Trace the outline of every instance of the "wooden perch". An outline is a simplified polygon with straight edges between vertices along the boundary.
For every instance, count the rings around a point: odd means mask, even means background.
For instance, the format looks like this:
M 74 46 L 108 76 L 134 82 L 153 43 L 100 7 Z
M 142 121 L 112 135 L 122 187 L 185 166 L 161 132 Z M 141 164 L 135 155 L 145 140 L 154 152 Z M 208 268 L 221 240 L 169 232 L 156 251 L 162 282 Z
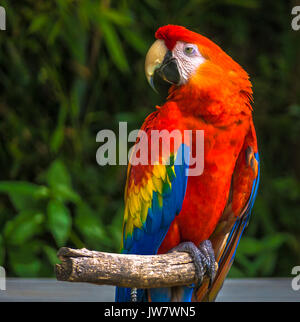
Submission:
M 187 285 L 198 282 L 195 273 L 195 268 L 192 260 L 189 254 L 181 252 L 177 252 L 160 255 L 127 255 L 101 252 L 84 249 L 74 249 L 63 247 L 58 252 L 58 257 L 63 263 L 57 264 L 55 268 L 57 279 L 61 281 L 80 282 L 85 282 L 103 285 L 112 285 L 124 287 L 139 288 L 171 287 L 174 286 Z

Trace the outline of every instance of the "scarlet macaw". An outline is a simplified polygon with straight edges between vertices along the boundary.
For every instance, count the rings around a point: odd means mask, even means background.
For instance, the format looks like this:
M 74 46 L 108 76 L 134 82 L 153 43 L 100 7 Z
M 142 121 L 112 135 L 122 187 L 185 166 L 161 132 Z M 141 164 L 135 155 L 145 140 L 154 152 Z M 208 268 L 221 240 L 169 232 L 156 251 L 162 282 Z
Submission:
M 189 153 L 195 148 L 195 142 L 179 145 L 173 144 L 169 155 L 159 154 L 156 161 L 168 158 L 170 164 L 129 164 L 125 192 L 125 208 L 123 230 L 122 252 L 126 254 L 160 254 L 175 250 L 186 251 L 192 256 L 200 282 L 205 270 L 210 278 L 210 283 L 181 287 L 137 290 L 136 296 L 138 301 L 210 301 L 215 299 L 231 266 L 239 240 L 248 221 L 257 191 L 259 180 L 259 159 L 256 135 L 252 118 L 252 86 L 247 73 L 217 45 L 203 36 L 180 26 L 168 25 L 158 29 L 155 35 L 157 39 L 148 52 L 145 65 L 146 75 L 152 87 L 168 86 L 167 102 L 147 117 L 141 129 L 145 131 L 150 139 L 152 130 L 180 130 L 204 130 L 204 172 L 197 176 L 188 176 L 189 162 L 176 163 L 177 159 L 185 153 Z M 132 297 L 132 288 L 116 288 L 116 301 L 130 301 Z M 149 138 L 149 150 L 154 149 Z M 215 260 L 218 264 L 218 268 L 215 272 Z

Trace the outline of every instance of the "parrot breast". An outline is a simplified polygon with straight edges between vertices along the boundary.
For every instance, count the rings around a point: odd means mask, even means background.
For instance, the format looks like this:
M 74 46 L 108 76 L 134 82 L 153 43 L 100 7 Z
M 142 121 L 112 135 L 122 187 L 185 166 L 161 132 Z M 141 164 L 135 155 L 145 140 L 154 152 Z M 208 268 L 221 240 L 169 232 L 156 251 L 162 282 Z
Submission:
M 177 127 L 195 130 L 204 130 L 204 171 L 200 176 L 188 176 L 187 188 L 185 197 L 180 214 L 175 218 L 170 227 L 167 234 L 157 253 L 165 253 L 180 243 L 186 241 L 191 241 L 198 245 L 204 240 L 208 239 L 213 232 L 222 214 L 228 199 L 233 171 L 239 154 L 250 126 L 250 117 L 246 115 L 237 115 L 228 116 L 226 124 L 222 119 L 222 126 L 218 122 L 212 123 L 207 123 L 202 118 L 190 117 L 185 117 L 182 113 L 182 117 L 177 122 Z M 192 154 L 195 149 L 196 142 L 192 139 Z

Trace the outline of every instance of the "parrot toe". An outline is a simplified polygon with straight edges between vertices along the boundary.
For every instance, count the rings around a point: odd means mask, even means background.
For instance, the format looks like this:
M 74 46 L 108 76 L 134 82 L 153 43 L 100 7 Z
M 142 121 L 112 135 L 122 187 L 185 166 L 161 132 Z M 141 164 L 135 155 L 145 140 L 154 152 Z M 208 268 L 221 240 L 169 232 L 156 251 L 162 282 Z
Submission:
M 198 278 L 198 282 L 196 288 L 200 287 L 203 281 L 205 274 L 209 277 L 209 287 L 214 279 L 216 273 L 215 262 L 215 257 L 211 242 L 208 239 L 200 243 L 199 248 L 192 242 L 183 242 L 169 251 L 172 252 L 176 251 L 181 252 L 187 252 L 193 259 L 196 271 L 196 274 Z

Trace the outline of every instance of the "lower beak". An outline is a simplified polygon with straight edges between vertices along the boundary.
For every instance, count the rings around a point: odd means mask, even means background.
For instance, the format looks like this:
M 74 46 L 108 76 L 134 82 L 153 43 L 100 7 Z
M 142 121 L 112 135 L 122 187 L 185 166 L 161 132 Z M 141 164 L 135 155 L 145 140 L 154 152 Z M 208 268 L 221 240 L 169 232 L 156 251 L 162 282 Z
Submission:
M 165 97 L 168 96 L 169 88 L 173 85 L 178 85 L 180 81 L 180 76 L 176 59 L 172 58 L 172 54 L 171 51 L 168 51 L 162 63 L 159 67 L 155 69 L 153 76 L 150 78 L 150 82 L 155 91 L 159 93 L 161 95 Z
M 155 70 L 154 75 L 156 74 L 160 76 L 165 82 L 170 84 L 173 85 L 178 85 L 180 81 L 180 76 L 176 59 L 172 57 L 172 52 L 168 51 L 160 67 Z

